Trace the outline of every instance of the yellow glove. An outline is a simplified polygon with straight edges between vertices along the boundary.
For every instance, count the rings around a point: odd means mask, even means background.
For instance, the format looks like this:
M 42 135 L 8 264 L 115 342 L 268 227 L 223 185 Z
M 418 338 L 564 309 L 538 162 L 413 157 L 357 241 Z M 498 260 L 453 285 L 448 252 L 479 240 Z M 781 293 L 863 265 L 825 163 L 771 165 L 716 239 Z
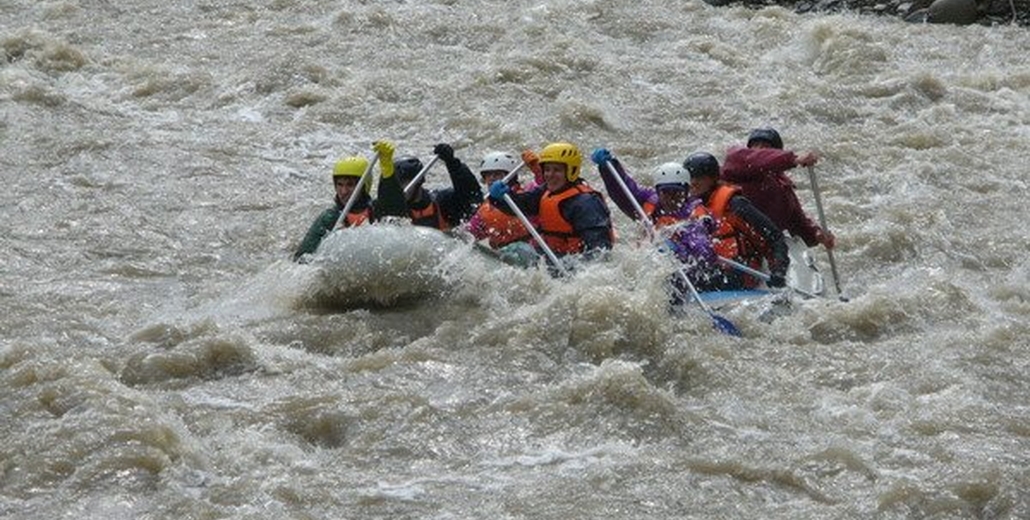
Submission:
M 379 163 L 382 178 L 389 178 L 394 175 L 393 156 L 395 148 L 391 142 L 384 140 L 373 142 L 373 150 L 379 154 Z

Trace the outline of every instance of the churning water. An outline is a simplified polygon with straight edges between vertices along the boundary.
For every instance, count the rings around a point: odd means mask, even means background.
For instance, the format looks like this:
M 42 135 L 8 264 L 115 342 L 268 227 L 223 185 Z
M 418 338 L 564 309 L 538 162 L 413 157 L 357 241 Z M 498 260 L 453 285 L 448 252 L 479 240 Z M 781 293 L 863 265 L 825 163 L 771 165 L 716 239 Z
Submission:
M 435 1 L 0 0 L 0 266 L 0 518 L 1027 518 L 1030 514 L 1030 347 L 1030 233 L 1026 224 L 1030 149 L 1030 38 L 1026 29 L 909 25 L 887 18 L 797 15 L 783 9 L 718 9 L 695 0 Z M 633 223 L 618 215 L 621 242 L 610 259 L 565 281 L 496 264 L 459 241 L 398 225 L 359 229 L 330 238 L 317 262 L 300 266 L 287 260 L 310 223 L 331 198 L 332 162 L 384 138 L 424 158 L 438 141 L 452 142 L 468 164 L 491 150 L 519 150 L 557 140 L 610 148 L 642 179 L 652 167 L 702 149 L 721 154 L 761 123 L 778 127 L 790 148 L 822 151 L 817 171 L 848 302 L 796 300 L 792 312 L 769 319 L 760 304 L 722 311 L 746 337 L 719 335 L 701 310 L 669 316 L 662 286 L 667 267 L 633 243 Z M 802 171 L 794 173 L 802 201 L 814 213 L 814 195 Z M 441 167 L 431 174 L 430 186 L 446 184 Z

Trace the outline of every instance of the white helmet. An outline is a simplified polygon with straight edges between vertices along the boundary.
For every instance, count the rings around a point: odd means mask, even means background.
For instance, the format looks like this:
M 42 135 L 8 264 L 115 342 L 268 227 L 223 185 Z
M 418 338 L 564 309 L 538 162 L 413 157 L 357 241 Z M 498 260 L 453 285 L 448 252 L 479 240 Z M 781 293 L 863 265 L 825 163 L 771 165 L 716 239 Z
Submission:
M 662 185 L 680 185 L 685 187 L 689 185 L 690 179 L 690 173 L 679 163 L 673 162 L 669 162 L 660 165 L 653 171 L 652 175 L 654 179 L 654 184 L 657 188 Z
M 480 163 L 479 170 L 480 173 L 488 171 L 502 171 L 509 173 L 518 166 L 519 161 L 513 154 L 502 152 L 492 152 L 485 155 Z

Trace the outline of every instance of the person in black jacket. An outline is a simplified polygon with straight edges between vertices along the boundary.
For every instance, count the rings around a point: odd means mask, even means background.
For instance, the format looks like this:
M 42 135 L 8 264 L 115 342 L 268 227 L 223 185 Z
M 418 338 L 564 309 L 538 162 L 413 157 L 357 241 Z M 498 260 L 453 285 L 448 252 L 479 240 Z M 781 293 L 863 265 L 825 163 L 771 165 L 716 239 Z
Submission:
M 467 166 L 455 157 L 453 148 L 449 144 L 442 143 L 435 145 L 433 152 L 446 164 L 452 187 L 432 190 L 423 189 L 424 178 L 420 180 L 405 194 L 413 225 L 430 227 L 445 231 L 457 227 L 473 215 L 484 196 L 478 180 Z M 397 158 L 394 162 L 394 168 L 402 186 L 408 186 L 423 168 L 423 164 L 417 157 L 406 155 Z

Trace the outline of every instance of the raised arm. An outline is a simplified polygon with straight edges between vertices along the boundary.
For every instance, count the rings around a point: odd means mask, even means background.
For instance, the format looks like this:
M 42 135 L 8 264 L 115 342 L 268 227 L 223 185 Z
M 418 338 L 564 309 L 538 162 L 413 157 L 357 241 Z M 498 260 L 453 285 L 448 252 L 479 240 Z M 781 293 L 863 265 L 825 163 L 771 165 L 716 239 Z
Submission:
M 474 214 L 479 203 L 483 202 L 483 193 L 478 180 L 468 167 L 460 160 L 455 157 L 453 149 L 449 144 L 441 143 L 434 146 L 434 152 L 446 165 L 453 190 L 451 191 L 441 190 L 436 200 L 445 216 L 451 225 L 457 225 L 462 221 L 466 220 Z
M 602 148 L 598 148 L 592 153 L 591 158 L 597 166 L 602 180 L 609 197 L 623 213 L 635 220 L 640 218 L 634 206 L 613 175 L 606 164 L 610 162 L 627 187 L 630 193 L 637 202 L 642 205 L 648 202 L 657 203 L 657 195 L 653 189 L 640 187 L 636 182 L 625 170 L 620 161 L 612 156 L 609 150 Z
M 749 148 L 736 146 L 729 149 L 721 171 L 721 178 L 725 181 L 737 184 L 755 182 L 759 182 L 769 175 L 783 172 L 796 166 L 798 158 L 793 151 L 770 148 Z

